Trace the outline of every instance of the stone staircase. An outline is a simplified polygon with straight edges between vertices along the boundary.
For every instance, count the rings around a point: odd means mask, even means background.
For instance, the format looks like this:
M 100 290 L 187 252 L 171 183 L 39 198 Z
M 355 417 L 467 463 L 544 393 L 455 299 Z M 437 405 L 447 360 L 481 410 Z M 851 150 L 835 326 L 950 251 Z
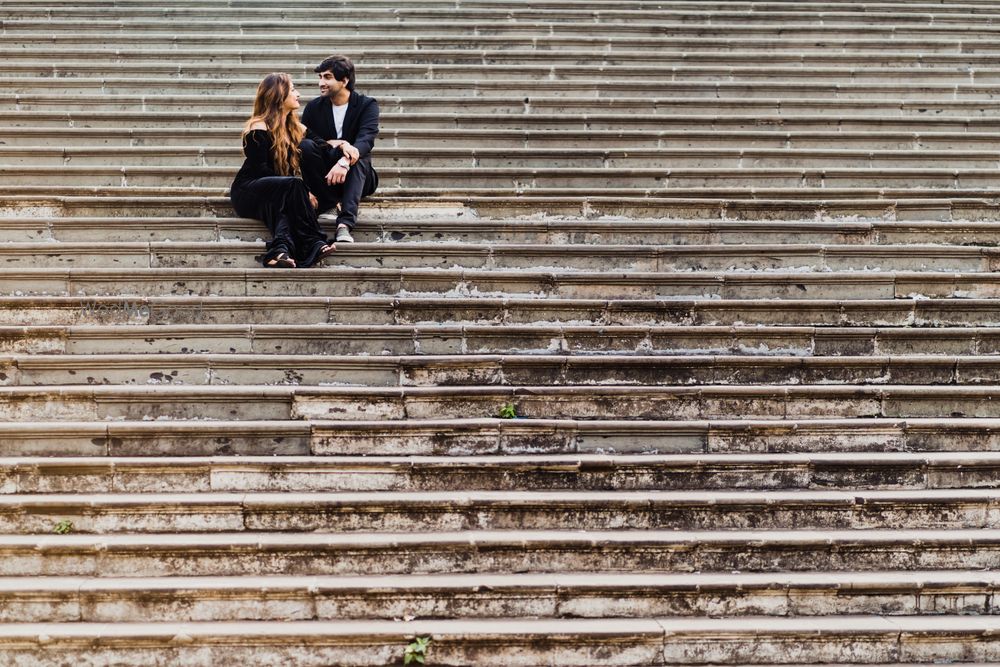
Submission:
M 931 664 L 1000 662 L 1000 226 L 1000 7 L 992 0 L 716 0 L 337 0 L 323 4 L 253 0 L 2 0 L 0 15 L 0 665 L 401 665 L 409 642 L 428 636 L 427 665 Z M 270 70 L 290 71 L 306 99 L 314 92 L 312 66 L 335 51 L 355 58 L 361 89 L 379 98 L 384 124 L 375 155 L 382 189 L 363 209 L 356 242 L 309 271 L 261 269 L 263 224 L 234 217 L 225 192 L 240 161 L 239 136 L 257 81 Z

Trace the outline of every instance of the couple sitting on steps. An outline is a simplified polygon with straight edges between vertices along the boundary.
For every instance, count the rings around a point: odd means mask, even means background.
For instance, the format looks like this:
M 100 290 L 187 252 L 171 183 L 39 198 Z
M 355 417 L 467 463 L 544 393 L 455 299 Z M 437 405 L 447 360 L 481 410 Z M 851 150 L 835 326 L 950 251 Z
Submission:
M 321 96 L 306 105 L 300 122 L 297 112 L 300 97 L 287 73 L 268 74 L 258 86 L 252 113 L 243 130 L 243 151 L 246 158 L 231 187 L 230 196 L 237 215 L 263 220 L 273 236 L 261 261 L 267 267 L 290 268 L 311 266 L 333 253 L 337 247 L 324 234 L 319 223 L 319 215 L 332 217 L 337 206 L 335 242 L 353 242 L 351 232 L 355 224 L 360 200 L 376 191 L 378 177 L 371 163 L 370 154 L 379 130 L 379 107 L 374 99 L 355 92 L 355 73 L 353 63 L 344 56 L 332 56 L 317 66 Z

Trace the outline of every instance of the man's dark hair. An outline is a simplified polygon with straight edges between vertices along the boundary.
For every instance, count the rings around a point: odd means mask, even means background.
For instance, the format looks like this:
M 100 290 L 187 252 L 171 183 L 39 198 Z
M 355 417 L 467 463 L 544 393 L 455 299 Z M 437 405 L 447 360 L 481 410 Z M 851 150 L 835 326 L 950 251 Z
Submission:
M 355 69 L 352 61 L 345 56 L 334 55 L 327 58 L 314 68 L 314 72 L 319 73 L 330 71 L 339 82 L 348 77 L 347 89 L 352 92 L 355 87 Z

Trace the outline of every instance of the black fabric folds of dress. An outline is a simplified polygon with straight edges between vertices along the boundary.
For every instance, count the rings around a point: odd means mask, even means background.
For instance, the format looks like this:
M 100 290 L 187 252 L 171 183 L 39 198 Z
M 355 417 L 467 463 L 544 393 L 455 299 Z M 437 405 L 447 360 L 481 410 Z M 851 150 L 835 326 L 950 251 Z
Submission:
M 297 267 L 308 267 L 316 262 L 324 246 L 330 243 L 318 224 L 317 214 L 309 199 L 309 192 L 302 178 L 276 175 L 272 155 L 270 134 L 265 130 L 252 130 L 244 136 L 243 147 L 245 159 L 230 188 L 230 198 L 238 216 L 263 220 L 273 237 L 262 260 L 264 264 L 284 253 L 295 259 Z

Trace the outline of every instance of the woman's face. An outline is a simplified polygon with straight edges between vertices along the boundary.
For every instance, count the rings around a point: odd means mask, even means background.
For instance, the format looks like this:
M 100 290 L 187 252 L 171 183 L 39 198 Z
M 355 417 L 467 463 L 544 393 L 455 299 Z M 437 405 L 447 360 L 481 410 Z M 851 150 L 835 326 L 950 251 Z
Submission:
M 300 105 L 299 101 L 300 95 L 292 82 L 288 95 L 284 101 L 283 108 L 287 111 L 298 109 Z

